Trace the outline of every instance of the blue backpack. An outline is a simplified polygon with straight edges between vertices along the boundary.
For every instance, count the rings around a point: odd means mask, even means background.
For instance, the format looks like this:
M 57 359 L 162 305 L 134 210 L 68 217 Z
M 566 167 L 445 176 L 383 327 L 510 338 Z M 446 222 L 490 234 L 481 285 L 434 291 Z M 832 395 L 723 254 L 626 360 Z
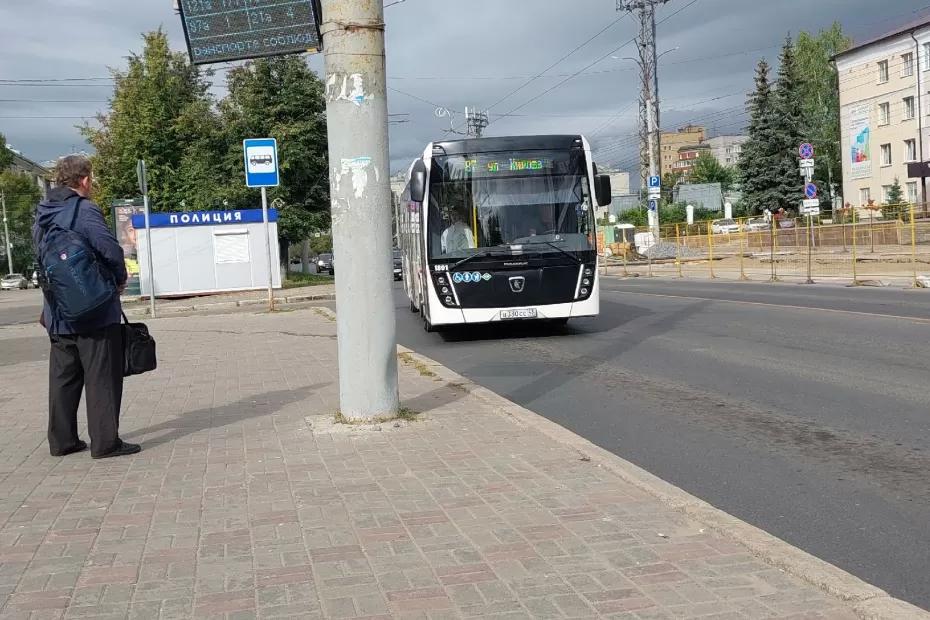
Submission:
M 76 196 L 70 202 L 69 208 L 62 209 L 44 230 L 37 249 L 37 256 L 42 287 L 52 310 L 62 320 L 77 323 L 95 318 L 112 300 L 117 293 L 116 285 L 107 268 L 99 262 L 96 252 L 84 236 L 73 231 L 82 197 Z M 67 221 L 70 215 L 68 226 L 64 226 L 63 222 Z

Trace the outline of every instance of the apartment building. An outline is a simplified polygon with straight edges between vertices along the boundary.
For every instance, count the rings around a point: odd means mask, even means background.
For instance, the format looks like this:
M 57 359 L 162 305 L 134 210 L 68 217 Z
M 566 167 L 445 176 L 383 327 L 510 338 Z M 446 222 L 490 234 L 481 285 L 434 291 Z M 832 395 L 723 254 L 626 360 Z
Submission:
M 861 43 L 836 56 L 835 61 L 839 79 L 841 142 L 843 174 L 843 201 L 856 206 L 867 206 L 870 200 L 877 204 L 883 203 L 897 178 L 909 202 L 919 202 L 925 198 L 919 180 L 908 176 L 907 164 L 926 160 L 930 138 L 927 130 L 930 114 L 930 20 L 924 19 L 903 26 L 881 36 Z
M 692 125 L 688 125 L 672 132 L 660 132 L 660 171 L 663 176 L 673 171 L 679 161 L 679 149 L 703 143 L 706 138 L 706 131 L 704 127 Z
M 695 163 L 702 153 L 710 153 L 712 149 L 707 143 L 702 144 L 683 146 L 678 149 L 677 160 L 673 166 L 673 171 L 681 174 L 682 180 L 687 181 L 692 173 Z
M 742 145 L 749 139 L 748 136 L 738 135 L 723 135 L 708 139 L 704 142 L 711 148 L 711 153 L 720 164 L 726 166 L 736 166 L 742 151 Z

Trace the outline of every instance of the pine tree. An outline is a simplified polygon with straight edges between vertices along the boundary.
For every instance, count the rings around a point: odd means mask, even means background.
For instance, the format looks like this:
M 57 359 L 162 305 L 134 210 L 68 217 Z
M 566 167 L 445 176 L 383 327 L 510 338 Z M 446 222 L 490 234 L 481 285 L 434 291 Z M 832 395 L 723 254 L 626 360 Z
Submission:
M 798 209 L 803 197 L 803 185 L 798 173 L 798 146 L 806 140 L 803 134 L 804 114 L 800 79 L 792 41 L 789 36 L 784 45 L 780 57 L 780 67 L 772 101 L 771 131 L 771 159 L 767 167 L 769 180 L 772 191 L 771 197 L 776 208 Z
M 898 177 L 895 177 L 894 182 L 888 192 L 885 204 L 892 206 L 898 206 L 904 203 L 902 187 L 901 186 Z
M 760 213 L 767 207 L 771 208 L 770 187 L 768 172 L 768 162 L 771 158 L 772 93 L 769 78 L 769 64 L 762 58 L 757 67 L 755 81 L 755 90 L 749 98 L 747 104 L 750 114 L 750 120 L 748 128 L 748 141 L 744 143 L 738 165 L 739 179 L 742 187 L 743 201 L 751 213 Z

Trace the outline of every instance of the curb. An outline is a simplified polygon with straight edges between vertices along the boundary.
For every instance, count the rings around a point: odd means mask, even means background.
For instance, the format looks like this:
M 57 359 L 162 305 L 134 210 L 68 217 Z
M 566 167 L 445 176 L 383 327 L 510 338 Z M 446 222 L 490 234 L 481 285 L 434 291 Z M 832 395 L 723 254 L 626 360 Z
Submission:
M 440 379 L 462 389 L 514 418 L 521 425 L 538 431 L 558 442 L 581 452 L 606 469 L 675 510 L 746 547 L 752 555 L 817 588 L 826 593 L 852 605 L 853 610 L 859 617 L 870 620 L 930 619 L 930 612 L 898 599 L 857 577 L 715 507 L 579 436 L 565 428 L 529 410 L 522 407 L 458 374 L 432 359 L 399 345 L 397 351 L 407 354 L 434 372 Z
M 170 306 L 155 308 L 159 317 L 168 315 L 195 312 L 202 312 L 207 313 L 214 311 L 221 313 L 225 310 L 263 305 L 267 303 L 267 299 L 251 299 L 235 301 L 218 302 L 194 305 Z M 320 294 L 318 295 L 302 295 L 286 297 L 274 297 L 275 307 L 286 307 L 290 305 L 301 304 L 316 301 L 335 301 L 335 294 Z M 150 316 L 148 307 L 132 308 L 126 310 L 127 316 L 140 317 Z

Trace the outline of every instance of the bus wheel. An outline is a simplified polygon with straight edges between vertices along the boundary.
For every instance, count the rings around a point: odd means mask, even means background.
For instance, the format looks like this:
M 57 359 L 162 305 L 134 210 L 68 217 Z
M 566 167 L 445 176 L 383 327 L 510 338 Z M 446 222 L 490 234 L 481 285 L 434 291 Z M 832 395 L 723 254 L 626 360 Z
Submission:
M 415 305 L 414 301 L 411 299 L 409 303 L 409 308 L 412 313 L 417 313 L 419 312 L 419 308 Z
M 436 331 L 436 329 L 430 322 L 423 314 L 423 325 L 424 331 L 428 333 L 432 333 Z

